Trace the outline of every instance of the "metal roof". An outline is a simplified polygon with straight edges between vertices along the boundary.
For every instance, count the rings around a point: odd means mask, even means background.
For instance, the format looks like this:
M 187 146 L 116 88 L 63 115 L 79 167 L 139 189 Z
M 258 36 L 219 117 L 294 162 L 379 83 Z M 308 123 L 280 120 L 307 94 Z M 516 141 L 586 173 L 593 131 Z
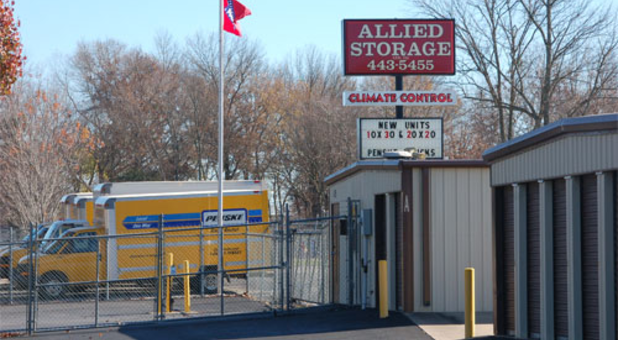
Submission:
M 493 147 L 485 151 L 482 156 L 485 161 L 492 161 L 546 141 L 564 134 L 586 132 L 610 130 L 618 130 L 618 112 L 611 114 L 606 114 L 563 119 L 555 122 Z
M 446 160 L 421 160 L 405 159 L 389 160 L 384 159 L 380 160 L 366 160 L 358 161 L 344 168 L 339 170 L 325 178 L 324 181 L 328 186 L 340 180 L 350 176 L 357 172 L 365 170 L 399 170 L 403 168 L 412 168 L 433 167 L 437 168 L 442 167 L 487 167 L 490 165 L 484 161 L 479 159 L 475 160 L 466 159 Z

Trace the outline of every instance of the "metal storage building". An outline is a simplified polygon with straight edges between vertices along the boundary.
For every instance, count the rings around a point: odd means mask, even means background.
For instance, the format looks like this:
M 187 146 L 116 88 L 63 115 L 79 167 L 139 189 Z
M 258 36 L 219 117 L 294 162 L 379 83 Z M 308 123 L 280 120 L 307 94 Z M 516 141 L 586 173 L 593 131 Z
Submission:
M 464 267 L 476 267 L 476 281 L 477 311 L 492 311 L 491 194 L 488 164 L 481 160 L 366 160 L 357 162 L 327 177 L 326 182 L 329 188 L 332 215 L 365 216 L 360 221 L 350 218 L 335 222 L 333 226 L 332 299 L 337 303 L 377 307 L 377 260 L 388 260 L 389 309 L 410 312 L 462 312 L 464 308 Z M 372 230 L 365 229 L 370 219 Z
M 491 164 L 491 180 L 493 203 L 494 295 L 494 325 L 496 334 L 513 335 L 519 338 L 566 339 L 616 339 L 616 306 L 618 239 L 618 218 L 616 214 L 618 199 L 617 179 L 618 159 L 618 114 L 564 119 L 487 150 L 482 157 Z

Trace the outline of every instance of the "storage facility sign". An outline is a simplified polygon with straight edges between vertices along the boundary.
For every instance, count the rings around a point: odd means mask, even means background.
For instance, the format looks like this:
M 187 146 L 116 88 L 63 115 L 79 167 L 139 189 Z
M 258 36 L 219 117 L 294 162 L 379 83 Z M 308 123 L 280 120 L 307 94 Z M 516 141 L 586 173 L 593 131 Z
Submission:
M 443 159 L 443 122 L 442 118 L 405 118 L 401 119 L 387 118 L 360 118 L 358 121 L 358 131 L 359 159 L 376 159 L 383 158 L 385 152 L 410 149 L 414 148 L 419 152 L 425 152 L 427 159 Z
M 455 92 L 451 91 L 353 91 L 347 92 L 343 92 L 343 105 L 346 106 L 451 106 L 457 104 L 457 97 Z
M 402 20 L 358 19 L 343 20 L 343 41 L 344 75 L 455 75 L 455 45 L 454 20 L 447 19 Z

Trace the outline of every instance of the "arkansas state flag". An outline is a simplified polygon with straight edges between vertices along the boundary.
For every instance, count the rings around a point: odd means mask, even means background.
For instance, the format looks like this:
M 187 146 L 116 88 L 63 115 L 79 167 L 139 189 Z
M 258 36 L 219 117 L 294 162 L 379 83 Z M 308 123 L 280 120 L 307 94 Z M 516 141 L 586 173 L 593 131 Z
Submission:
M 223 0 L 223 6 L 224 14 L 223 27 L 224 31 L 234 34 L 238 36 L 241 36 L 240 26 L 238 22 L 241 19 L 247 16 L 251 15 L 251 11 L 242 4 L 235 0 Z

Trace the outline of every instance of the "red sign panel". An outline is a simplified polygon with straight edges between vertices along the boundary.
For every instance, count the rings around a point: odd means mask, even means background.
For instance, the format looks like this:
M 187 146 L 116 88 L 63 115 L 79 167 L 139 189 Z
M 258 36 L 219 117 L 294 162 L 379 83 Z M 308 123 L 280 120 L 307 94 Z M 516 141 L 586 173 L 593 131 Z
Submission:
M 455 75 L 455 47 L 454 20 L 450 19 L 442 20 L 437 19 L 415 20 L 347 20 L 343 21 L 344 75 Z

